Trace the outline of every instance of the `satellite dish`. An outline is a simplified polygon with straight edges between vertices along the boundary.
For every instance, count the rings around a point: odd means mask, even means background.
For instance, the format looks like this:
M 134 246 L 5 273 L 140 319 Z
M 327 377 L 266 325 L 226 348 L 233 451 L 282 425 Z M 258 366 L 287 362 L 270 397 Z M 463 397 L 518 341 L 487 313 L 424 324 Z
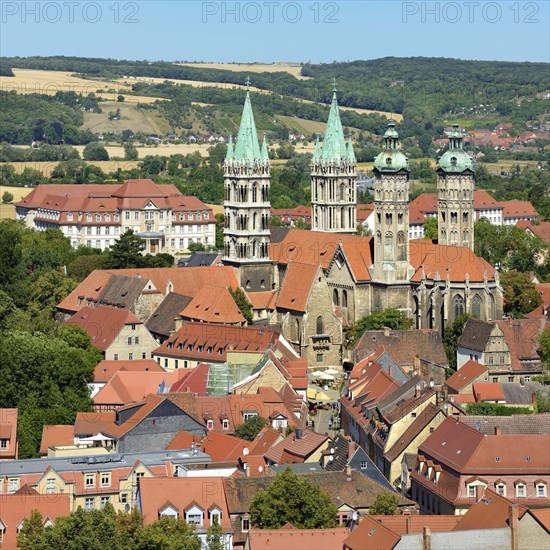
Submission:
M 249 449 L 245 447 L 243 450 L 243 455 L 246 456 L 249 454 Z

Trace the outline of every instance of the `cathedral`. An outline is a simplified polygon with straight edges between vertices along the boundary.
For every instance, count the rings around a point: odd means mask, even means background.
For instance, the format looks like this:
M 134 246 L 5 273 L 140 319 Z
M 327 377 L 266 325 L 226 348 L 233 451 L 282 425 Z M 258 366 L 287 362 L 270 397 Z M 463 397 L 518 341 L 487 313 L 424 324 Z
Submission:
M 412 318 L 417 329 L 433 329 L 443 333 L 446 325 L 465 312 L 486 321 L 502 318 L 503 298 L 497 270 L 473 252 L 474 238 L 473 192 L 475 181 L 474 164 L 462 145 L 462 135 L 457 124 L 449 134 L 449 148 L 439 160 L 437 168 L 438 216 L 438 244 L 428 240 L 409 240 L 409 161 L 400 148 L 399 136 L 393 121 L 389 121 L 382 150 L 374 161 L 374 231 L 372 237 L 358 236 L 356 232 L 356 195 L 357 164 L 351 138 L 346 140 L 340 118 L 336 91 L 334 90 L 324 140 L 316 143 L 311 165 L 312 230 L 270 228 L 270 166 L 265 135 L 260 145 L 255 125 L 250 96 L 247 89 L 239 132 L 235 143 L 230 141 L 224 165 L 224 263 L 236 269 L 240 283 L 252 302 L 264 300 L 269 292 L 273 303 L 266 322 L 280 327 L 285 337 L 298 348 L 311 366 L 341 366 L 343 358 L 342 327 L 372 313 L 393 307 Z

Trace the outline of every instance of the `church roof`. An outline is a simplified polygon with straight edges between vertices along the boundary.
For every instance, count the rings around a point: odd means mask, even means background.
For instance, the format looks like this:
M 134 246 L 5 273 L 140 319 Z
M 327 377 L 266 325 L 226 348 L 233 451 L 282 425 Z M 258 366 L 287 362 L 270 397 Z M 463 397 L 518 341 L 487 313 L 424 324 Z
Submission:
M 258 139 L 250 98 L 250 93 L 247 89 L 241 120 L 239 131 L 233 157 L 233 161 L 244 162 L 253 162 L 262 160 L 262 155 Z
M 463 136 L 456 122 L 453 126 L 453 130 L 447 134 L 449 138 L 449 149 L 441 157 L 438 164 L 438 168 L 449 173 L 461 173 L 467 170 L 472 171 L 474 170 L 474 162 L 470 156 L 462 147 L 462 142 Z
M 407 157 L 404 154 L 399 148 L 398 140 L 399 136 L 397 131 L 395 128 L 395 122 L 391 119 L 388 123 L 388 128 L 384 135 L 385 144 L 384 149 L 376 158 L 374 162 L 374 167 L 381 172 L 397 172 L 401 170 L 409 170 Z
M 322 149 L 321 158 L 324 161 L 335 161 L 339 162 L 348 158 L 347 150 L 342 126 L 339 113 L 336 91 L 334 89 L 331 106 Z

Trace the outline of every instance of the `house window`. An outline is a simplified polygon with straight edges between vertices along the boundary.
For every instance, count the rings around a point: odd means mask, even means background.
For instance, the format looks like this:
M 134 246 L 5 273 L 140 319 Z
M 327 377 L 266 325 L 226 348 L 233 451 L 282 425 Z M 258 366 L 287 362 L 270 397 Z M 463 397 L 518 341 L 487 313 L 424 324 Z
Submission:
M 210 431 L 211 430 L 214 428 L 214 421 L 210 419 L 210 420 L 207 421 L 207 427 Z
M 127 338 L 127 345 L 130 346 L 132 345 L 132 338 L 131 336 Z
M 229 429 L 229 420 L 227 419 L 223 419 L 222 422 L 222 428 L 225 429 Z
M 142 352 L 142 359 L 146 359 L 147 358 L 147 354 L 146 352 Z
M 110 213 L 106 213 L 105 216 L 105 221 L 108 221 L 108 223 L 111 219 Z
M 193 511 L 187 512 L 186 515 L 186 519 L 187 523 L 193 525 L 202 526 L 202 513 L 195 511 L 197 509 L 193 509 Z
M 493 383 L 498 383 L 498 377 L 493 377 L 492 380 Z
M 96 220 L 97 222 L 101 221 L 101 214 L 97 213 L 96 216 Z
M 361 461 L 360 464 L 360 469 L 367 469 L 367 461 Z
M 7 449 L 8 445 L 8 439 L 1 439 L 0 442 L 0 448 L 5 449 Z
M 135 221 L 139 221 L 139 215 L 140 215 L 139 211 L 137 211 L 134 213 L 134 217 Z
M 500 364 L 504 364 L 505 360 L 504 356 L 500 356 Z
M 531 377 L 529 376 L 525 376 L 524 379 L 525 382 L 529 382 L 531 381 Z
M 128 359 L 131 360 L 133 360 L 133 353 L 129 353 L 128 355 Z
M 243 413 L 243 417 L 244 421 L 246 421 L 253 417 L 259 416 L 258 415 L 256 411 L 252 411 L 250 412 L 245 412 Z
M 508 382 L 514 382 L 514 376 L 509 376 L 508 378 Z
M 475 498 L 476 494 L 476 489 L 474 485 L 469 485 L 468 488 L 468 498 Z
M 114 354 L 113 358 L 114 360 L 118 360 L 119 359 L 119 355 L 118 354 Z
M 86 488 L 90 488 L 95 487 L 95 478 L 94 474 L 86 474 L 85 477 L 85 486 Z
M 127 504 L 129 500 L 128 495 L 128 493 L 121 493 L 120 498 L 120 503 L 125 504 Z
M 506 486 L 503 484 L 501 483 L 496 486 L 496 491 L 498 495 L 505 496 L 506 494 Z
M 53 494 L 55 491 L 55 478 L 48 478 L 46 484 L 46 494 Z
M 139 336 L 135 336 L 137 337 L 134 337 L 134 344 L 137 345 L 140 343 L 140 339 Z
M 110 502 L 110 496 L 101 496 L 100 499 L 100 508 L 103 509 L 106 505 L 106 504 Z
M 110 486 L 110 473 L 108 472 L 103 472 L 105 473 L 101 473 L 101 485 L 102 487 L 106 487 Z
M 145 473 L 143 472 L 136 472 L 136 477 L 139 478 L 144 477 L 145 475 Z
M 494 361 L 493 355 L 492 357 L 491 355 L 488 359 L 488 363 L 491 365 L 493 365 Z
M 88 213 L 86 217 L 87 221 L 90 222 L 92 221 L 92 217 L 91 213 Z
M 17 478 L 13 478 L 8 480 L 8 491 L 9 493 L 17 491 L 19 488 L 19 479 Z
M 175 359 L 174 364 L 174 368 L 177 369 L 179 368 L 179 360 Z
M 324 321 L 322 316 L 319 316 L 316 321 L 316 333 L 317 335 L 321 335 L 324 334 Z
M 537 484 L 536 489 L 537 496 L 538 498 L 542 498 L 546 497 L 546 485 L 542 483 L 538 483 L 540 484 Z
M 242 520 L 241 531 L 248 531 L 250 527 L 250 520 L 248 519 L 243 518 Z
M 94 510 L 95 506 L 95 498 L 93 497 L 88 497 L 86 498 L 85 499 L 85 510 L 86 512 L 90 512 Z
M 519 498 L 525 498 L 526 494 L 526 487 L 525 485 L 520 483 L 516 487 L 516 496 Z

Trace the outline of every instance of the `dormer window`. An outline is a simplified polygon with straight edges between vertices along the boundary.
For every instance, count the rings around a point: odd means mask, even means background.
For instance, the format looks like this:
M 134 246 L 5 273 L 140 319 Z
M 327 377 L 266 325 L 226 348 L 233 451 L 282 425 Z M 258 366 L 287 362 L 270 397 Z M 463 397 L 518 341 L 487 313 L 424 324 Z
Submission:
M 159 520 L 161 516 L 166 516 L 171 517 L 175 519 L 177 519 L 179 514 L 178 513 L 177 509 L 170 505 L 166 506 L 166 507 L 159 511 Z
M 229 420 L 227 419 L 223 419 L 222 422 L 222 428 L 225 430 L 229 429 Z
M 545 498 L 546 496 L 546 484 L 543 482 L 538 482 L 536 485 L 536 494 L 537 498 Z
M 243 414 L 243 420 L 246 421 L 253 417 L 259 416 L 257 415 L 259 414 L 255 411 L 244 411 Z
M 90 222 L 92 221 L 92 214 L 90 213 L 89 212 L 86 216 L 87 221 Z
M 203 522 L 203 512 L 198 506 L 194 506 L 185 512 L 185 519 L 187 523 L 191 525 L 202 526 Z
M 215 507 L 216 508 L 212 508 L 209 512 L 209 520 L 211 525 L 218 524 L 219 526 L 222 515 L 222 514 L 221 510 L 219 508 Z
M 208 419 L 210 420 L 207 420 L 207 427 L 210 431 L 211 430 L 214 428 L 214 421 L 212 419 Z
M 525 483 L 521 481 L 522 482 L 516 482 L 516 497 L 519 498 L 525 498 L 526 496 L 526 487 Z

